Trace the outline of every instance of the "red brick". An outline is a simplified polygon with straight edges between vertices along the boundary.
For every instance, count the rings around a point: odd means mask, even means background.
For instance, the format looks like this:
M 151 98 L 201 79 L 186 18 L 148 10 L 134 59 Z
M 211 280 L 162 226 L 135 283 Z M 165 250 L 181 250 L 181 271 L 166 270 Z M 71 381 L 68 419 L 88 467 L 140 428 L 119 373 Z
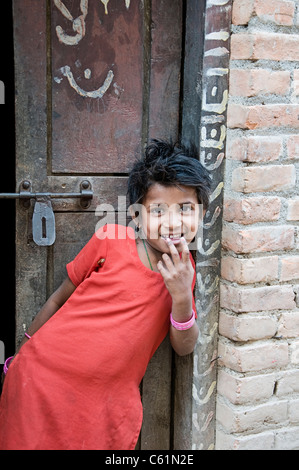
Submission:
M 258 16 L 262 21 L 266 22 L 275 23 L 279 25 L 284 25 L 289 26 L 293 24 L 295 9 L 295 4 L 293 1 L 277 0 L 234 0 L 233 4 L 232 23 L 238 25 L 246 25 L 253 16 Z
M 289 416 L 290 424 L 298 424 L 299 422 L 299 399 L 294 399 L 290 401 L 289 406 Z
M 288 226 L 257 227 L 244 230 L 240 230 L 225 226 L 224 226 L 222 234 L 222 244 L 225 249 L 231 250 L 238 254 L 243 253 L 259 253 L 280 250 L 289 250 L 294 248 L 295 238 L 295 231 L 294 227 Z
M 261 374 L 251 377 L 241 377 L 232 375 L 228 372 L 223 370 L 219 370 L 218 375 L 218 382 L 217 386 L 218 392 L 232 403 L 242 405 L 248 403 L 255 403 L 259 401 L 268 399 L 272 397 L 276 379 L 275 374 Z
M 290 257 L 284 258 L 281 261 L 281 271 L 280 280 L 283 281 L 288 281 L 296 279 L 299 279 L 299 256 L 294 256 Z
M 271 256 L 258 258 L 242 259 L 228 256 L 221 259 L 221 274 L 223 278 L 232 282 L 236 282 L 239 284 L 251 284 L 259 282 L 267 282 L 275 280 L 278 278 L 278 256 Z
M 289 26 L 293 25 L 295 9 L 295 4 L 293 1 L 279 0 L 255 0 L 255 13 L 259 18 L 265 22 L 272 22 L 281 25 Z
M 276 434 L 273 430 L 265 432 L 260 432 L 256 434 L 244 435 L 227 434 L 222 431 L 218 426 L 216 429 L 216 441 L 215 450 L 243 450 L 247 451 L 256 450 L 273 450 L 275 447 Z M 290 432 L 294 433 L 293 428 Z M 289 438 L 288 437 L 284 437 L 284 440 Z
M 230 56 L 232 60 L 250 60 L 254 58 L 254 36 L 246 33 L 240 33 L 231 35 L 231 56 Z
M 277 428 L 275 434 L 275 449 L 280 451 L 293 450 L 298 450 L 299 446 L 299 426 L 293 427 L 290 423 L 287 427 L 280 429 Z
M 227 146 L 227 158 L 229 158 L 246 162 L 266 162 L 278 160 L 283 153 L 283 139 L 279 136 L 269 136 L 265 137 L 261 136 L 252 136 L 248 137 L 244 137 L 235 139 L 228 139 Z
M 220 312 L 219 321 L 219 332 L 221 335 L 234 341 L 239 341 L 243 342 L 252 341 L 263 339 L 269 339 L 273 337 L 277 330 L 277 320 L 269 316 L 247 316 L 249 315 L 241 316 L 236 316 L 230 315 L 224 312 Z
M 290 344 L 290 361 L 292 365 L 299 365 L 299 341 L 295 341 Z
M 252 224 L 258 222 L 273 221 L 278 220 L 280 213 L 281 202 L 279 197 L 253 197 L 249 198 L 245 198 L 240 200 L 234 199 L 224 200 L 224 210 L 223 217 L 225 221 L 245 224 Z
M 289 200 L 288 205 L 287 220 L 290 221 L 298 221 L 299 219 L 299 197 L 296 198 L 291 200 Z
M 295 393 L 299 393 L 299 370 L 296 370 L 292 371 L 288 371 L 283 374 L 279 379 L 277 383 L 276 395 L 279 397 Z
M 283 342 L 275 342 L 267 341 L 261 344 L 258 342 L 254 342 L 249 345 L 241 346 L 224 343 L 220 340 L 218 348 L 218 354 L 222 357 L 219 360 L 219 364 L 238 372 L 245 372 L 258 371 L 282 367 L 288 365 L 288 344 Z
M 248 144 L 246 136 L 241 138 L 231 138 L 227 139 L 226 150 L 226 157 L 229 159 L 237 160 L 242 161 L 247 161 L 247 150 Z
M 294 309 L 296 305 L 294 298 L 295 296 L 292 286 L 287 285 L 281 286 L 271 286 L 250 288 L 236 287 L 230 285 L 222 284 L 220 290 L 221 296 L 220 301 L 221 307 L 232 311 L 236 313 L 241 313 L 278 310 Z
M 236 96 L 243 96 L 248 97 L 273 94 L 284 95 L 288 93 L 290 89 L 290 72 L 284 71 L 278 71 L 278 72 L 261 69 L 253 69 L 249 70 L 239 69 L 230 69 L 230 81 L 229 90 L 231 95 Z
M 244 408 L 236 407 L 223 402 L 218 401 L 217 406 L 217 419 L 226 430 L 230 432 L 237 433 L 259 429 L 259 431 L 265 430 L 270 425 L 277 425 L 288 424 L 288 403 L 285 399 L 285 401 L 261 404 L 251 407 Z
M 293 159 L 299 159 L 299 136 L 297 135 L 292 135 L 294 136 L 289 136 L 287 140 L 287 152 L 288 158 Z
M 299 311 L 294 311 L 296 312 L 286 312 L 281 314 L 279 321 L 279 326 L 277 334 L 287 338 L 294 338 L 299 337 Z M 299 381 L 298 383 L 298 393 L 299 391 Z M 299 375 L 299 370 L 298 373 Z
M 246 106 L 233 103 L 228 104 L 228 127 L 232 128 L 253 129 L 259 128 L 286 127 L 297 129 L 299 126 L 299 105 L 295 104 L 274 104 L 250 106 Z
M 234 0 L 233 4 L 232 15 L 232 23 L 238 25 L 244 25 L 248 24 L 249 21 L 253 14 L 254 10 L 254 8 L 255 0 Z
M 288 190 L 294 188 L 296 181 L 296 170 L 294 165 L 269 165 L 267 166 L 255 166 L 238 168 L 233 171 L 232 180 L 232 189 L 245 193 L 275 191 Z
M 293 89 L 293 93 L 296 97 L 297 96 L 299 95 L 299 70 L 294 70 L 294 74 Z
M 250 107 L 229 102 L 228 104 L 227 113 L 227 124 L 229 128 L 241 128 L 245 129 L 248 118 L 249 111 Z
M 254 34 L 242 33 L 233 34 L 231 40 L 231 60 L 240 60 L 244 59 L 251 60 L 258 60 L 262 59 L 267 60 L 281 61 L 282 59 L 286 61 L 299 61 L 299 35 L 292 34 L 292 35 L 277 33 L 263 33 Z

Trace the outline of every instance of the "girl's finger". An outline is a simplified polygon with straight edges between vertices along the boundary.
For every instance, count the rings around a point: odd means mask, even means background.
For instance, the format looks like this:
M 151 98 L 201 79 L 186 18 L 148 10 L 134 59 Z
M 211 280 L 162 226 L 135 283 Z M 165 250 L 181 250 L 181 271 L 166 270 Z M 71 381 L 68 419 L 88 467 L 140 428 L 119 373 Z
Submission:
M 166 279 L 169 274 L 168 268 L 167 270 L 165 266 L 164 266 L 162 261 L 160 261 L 157 263 L 157 267 L 164 280 Z
M 190 253 L 189 248 L 187 242 L 183 236 L 182 239 L 181 237 L 183 247 L 181 259 L 182 259 L 182 262 L 186 263 L 190 261 Z
M 162 256 L 163 261 L 165 266 L 164 266 L 168 271 L 169 272 L 173 272 L 175 270 L 175 266 L 173 261 L 169 255 L 165 253 Z
M 169 248 L 172 259 L 174 265 L 180 262 L 180 257 L 178 252 L 174 244 L 169 237 L 166 241 Z

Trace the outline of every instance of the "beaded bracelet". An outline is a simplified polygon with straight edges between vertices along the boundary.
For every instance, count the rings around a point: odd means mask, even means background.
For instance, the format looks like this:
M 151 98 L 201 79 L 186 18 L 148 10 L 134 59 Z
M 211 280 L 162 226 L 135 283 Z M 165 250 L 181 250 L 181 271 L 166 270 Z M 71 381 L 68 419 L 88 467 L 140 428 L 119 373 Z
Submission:
M 177 322 L 173 319 L 172 312 L 170 315 L 170 321 L 172 325 L 175 329 L 180 330 L 180 331 L 190 329 L 193 325 L 195 321 L 195 312 L 192 308 L 192 315 L 189 321 L 183 323 Z

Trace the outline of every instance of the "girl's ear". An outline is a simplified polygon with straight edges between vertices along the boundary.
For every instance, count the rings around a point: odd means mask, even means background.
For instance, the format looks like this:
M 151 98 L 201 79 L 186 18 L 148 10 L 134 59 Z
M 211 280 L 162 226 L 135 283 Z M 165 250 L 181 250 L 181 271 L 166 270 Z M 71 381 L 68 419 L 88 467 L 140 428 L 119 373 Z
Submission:
M 130 215 L 136 226 L 136 231 L 139 230 L 140 226 L 140 214 L 138 210 L 136 208 L 134 204 L 129 207 L 129 211 Z

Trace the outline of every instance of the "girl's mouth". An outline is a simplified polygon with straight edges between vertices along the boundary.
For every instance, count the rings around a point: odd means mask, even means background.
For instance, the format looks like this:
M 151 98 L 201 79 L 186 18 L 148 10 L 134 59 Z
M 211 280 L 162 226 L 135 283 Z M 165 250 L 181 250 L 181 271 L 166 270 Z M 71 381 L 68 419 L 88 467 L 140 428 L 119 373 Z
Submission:
M 175 235 L 169 235 L 165 236 L 163 235 L 161 236 L 166 242 L 168 238 L 169 239 L 170 239 L 173 244 L 176 245 L 180 243 L 181 243 L 182 239 L 181 241 L 183 235 L 179 234 Z

